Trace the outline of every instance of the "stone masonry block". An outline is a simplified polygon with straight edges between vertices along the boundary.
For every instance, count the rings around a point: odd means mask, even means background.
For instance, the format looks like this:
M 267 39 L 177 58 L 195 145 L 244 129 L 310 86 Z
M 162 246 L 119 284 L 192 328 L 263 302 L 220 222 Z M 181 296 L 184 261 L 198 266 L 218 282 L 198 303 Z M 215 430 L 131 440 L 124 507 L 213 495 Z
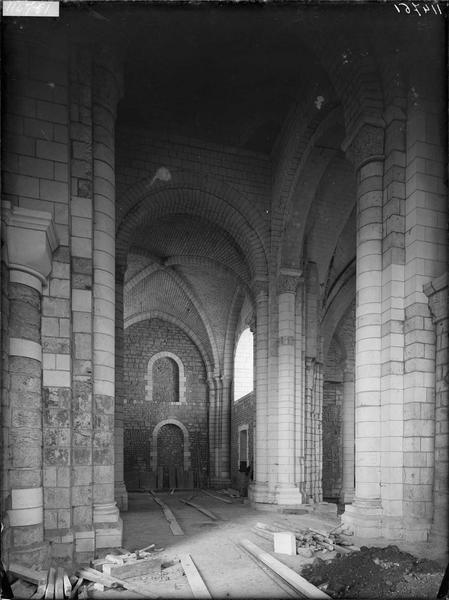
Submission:
M 274 532 L 274 552 L 277 553 L 291 555 L 296 555 L 296 540 L 295 535 L 291 532 L 286 531 L 284 532 Z

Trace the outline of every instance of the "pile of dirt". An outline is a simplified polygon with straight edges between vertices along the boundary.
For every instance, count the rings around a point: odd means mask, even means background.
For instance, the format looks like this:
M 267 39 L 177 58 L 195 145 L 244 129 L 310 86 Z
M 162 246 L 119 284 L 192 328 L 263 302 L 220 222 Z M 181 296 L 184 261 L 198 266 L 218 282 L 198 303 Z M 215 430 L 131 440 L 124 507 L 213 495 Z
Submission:
M 397 546 L 391 545 L 384 548 L 368 547 L 363 546 L 359 552 L 355 552 L 341 556 L 329 561 L 316 558 L 314 562 L 304 567 L 301 573 L 302 576 L 334 598 L 436 598 L 437 592 L 443 576 L 444 570 L 438 563 L 427 559 L 419 559 L 408 553 L 400 551 Z

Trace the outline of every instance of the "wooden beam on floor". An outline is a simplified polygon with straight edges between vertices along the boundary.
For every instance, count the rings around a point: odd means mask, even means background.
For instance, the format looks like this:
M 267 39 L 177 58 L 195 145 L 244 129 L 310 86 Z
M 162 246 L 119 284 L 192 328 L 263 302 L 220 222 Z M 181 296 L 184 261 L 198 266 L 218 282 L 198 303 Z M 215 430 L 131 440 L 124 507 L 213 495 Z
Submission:
M 268 567 L 273 571 L 291 586 L 307 598 L 319 600 L 331 600 L 330 596 L 312 584 L 281 562 L 270 555 L 269 553 L 265 552 L 247 539 L 240 541 L 240 545 L 249 552 L 259 561 Z
M 220 520 L 220 518 L 211 512 L 197 504 L 180 498 L 179 501 L 187 505 L 191 506 L 204 514 L 214 521 Z
M 23 580 L 34 584 L 38 586 L 43 583 L 46 583 L 47 579 L 47 571 L 38 571 L 21 565 L 13 562 L 9 565 L 8 572 Z
M 205 494 L 211 497 L 221 501 L 229 504 L 233 504 L 233 501 L 227 498 L 222 497 L 218 495 L 214 494 L 207 490 L 203 489 L 201 491 Z
M 168 522 L 173 535 L 184 535 L 183 531 L 170 508 L 151 491 L 150 493 L 154 500 L 162 509 L 165 517 Z
M 181 564 L 183 568 L 189 584 L 193 595 L 195 599 L 211 599 L 212 597 L 209 592 L 193 560 L 190 554 L 188 554 L 181 558 Z
M 54 567 L 50 567 L 48 574 L 47 585 L 45 593 L 45 600 L 54 600 L 54 591 L 55 585 L 56 571 Z
M 115 577 L 109 576 L 91 568 L 85 568 L 78 571 L 79 576 L 86 580 L 102 584 L 107 587 L 114 587 L 118 585 L 130 591 L 137 593 L 145 598 L 154 599 L 158 598 L 158 596 L 151 592 L 148 585 L 143 585 L 136 583 L 132 583 Z
M 158 570 L 160 571 L 162 562 L 161 559 L 152 557 L 128 562 L 122 565 L 110 564 L 103 564 L 103 573 L 110 576 L 125 579 L 142 576 L 152 573 Z
M 56 575 L 55 582 L 54 596 L 55 600 L 64 600 L 64 570 L 62 567 L 58 567 Z

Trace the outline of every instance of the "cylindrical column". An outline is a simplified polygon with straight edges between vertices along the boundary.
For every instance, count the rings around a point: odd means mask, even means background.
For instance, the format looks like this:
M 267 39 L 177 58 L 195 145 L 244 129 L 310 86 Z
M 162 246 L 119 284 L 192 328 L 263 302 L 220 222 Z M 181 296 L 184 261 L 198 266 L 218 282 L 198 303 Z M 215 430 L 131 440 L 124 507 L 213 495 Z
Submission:
M 296 504 L 301 503 L 301 496 L 298 488 L 295 484 L 295 458 L 296 454 L 295 433 L 295 311 L 296 289 L 299 282 L 299 273 L 281 273 L 278 282 L 278 374 L 278 480 L 276 488 L 276 495 L 278 504 Z
M 344 505 L 352 503 L 354 496 L 354 401 L 355 397 L 354 378 L 354 364 L 346 363 L 343 374 L 343 392 L 342 425 L 343 467 L 341 501 Z
M 256 311 L 254 361 L 254 384 L 256 408 L 256 422 L 254 446 L 254 460 L 253 471 L 254 481 L 250 486 L 248 494 L 252 502 L 266 502 L 268 491 L 268 339 L 269 335 L 268 326 L 268 291 L 266 282 L 256 282 L 254 289 L 256 305 Z
M 359 535 L 380 535 L 381 515 L 381 371 L 382 260 L 383 221 L 382 216 L 383 192 L 383 155 L 384 133 L 382 128 L 364 124 L 349 145 L 348 155 L 355 165 L 357 176 L 357 255 L 356 290 L 357 296 L 356 315 L 355 410 L 356 491 L 354 503 L 346 509 L 344 518 Z
M 93 454 L 94 481 L 93 488 L 96 548 L 121 545 L 121 523 L 114 497 L 114 461 L 115 339 L 115 141 L 114 131 L 116 106 L 118 99 L 118 85 L 115 74 L 116 66 L 108 48 L 99 47 L 96 53 L 94 69 L 93 120 L 93 171 L 94 203 L 93 226 L 93 371 L 94 417 Z
M 28 564 L 42 557 L 43 535 L 42 441 L 42 398 L 41 391 L 42 355 L 40 327 L 41 293 L 42 285 L 37 278 L 13 269 L 10 273 L 9 296 L 10 306 L 9 327 L 10 414 L 9 443 L 10 468 L 8 473 L 11 492 L 11 508 L 8 512 L 12 532 L 10 558 Z
M 10 559 L 25 565 L 43 565 L 49 550 L 44 541 L 43 518 L 43 484 L 42 465 L 43 429 L 41 319 L 41 305 L 42 285 L 50 272 L 52 253 L 58 246 L 50 213 L 9 207 L 5 211 L 6 244 L 9 270 L 8 359 L 10 380 L 9 395 L 9 410 L 5 410 L 2 415 L 4 427 L 8 432 L 8 459 L 7 484 L 10 497 L 7 523 L 10 527 L 8 550 Z

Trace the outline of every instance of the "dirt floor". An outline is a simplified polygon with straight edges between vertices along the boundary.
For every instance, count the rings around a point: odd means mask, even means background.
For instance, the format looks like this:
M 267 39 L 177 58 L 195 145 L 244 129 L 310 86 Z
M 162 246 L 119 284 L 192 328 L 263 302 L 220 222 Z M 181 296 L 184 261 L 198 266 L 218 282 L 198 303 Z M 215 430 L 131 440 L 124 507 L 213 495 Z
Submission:
M 251 529 L 258 522 L 283 524 L 286 530 L 313 527 L 328 531 L 339 524 L 339 519 L 332 509 L 322 512 L 295 514 L 256 511 L 240 498 L 227 505 L 196 490 L 192 500 L 215 514 L 220 519 L 213 521 L 193 507 L 181 503 L 180 499 L 191 498 L 192 492 L 178 492 L 158 495 L 172 510 L 185 533 L 183 536 L 173 536 L 159 506 L 148 493 L 129 493 L 129 511 L 122 514 L 124 529 L 123 547 L 131 551 L 153 544 L 164 549 L 156 554 L 162 561 L 162 568 L 151 574 L 130 580 L 147 584 L 152 593 L 161 598 L 194 598 L 179 560 L 189 553 L 213 598 L 287 598 L 300 596 L 255 562 L 239 544 L 242 539 L 248 539 L 335 598 L 436 598 L 446 565 L 447 555 L 428 544 L 390 546 L 377 540 L 360 540 L 352 537 L 347 540 L 356 545 L 366 544 L 360 551 L 338 557 L 336 552 L 318 552 L 311 558 L 274 554 L 272 542 L 256 535 Z M 90 590 L 89 596 L 99 598 L 138 598 L 137 594 L 115 590 L 96 591 Z

